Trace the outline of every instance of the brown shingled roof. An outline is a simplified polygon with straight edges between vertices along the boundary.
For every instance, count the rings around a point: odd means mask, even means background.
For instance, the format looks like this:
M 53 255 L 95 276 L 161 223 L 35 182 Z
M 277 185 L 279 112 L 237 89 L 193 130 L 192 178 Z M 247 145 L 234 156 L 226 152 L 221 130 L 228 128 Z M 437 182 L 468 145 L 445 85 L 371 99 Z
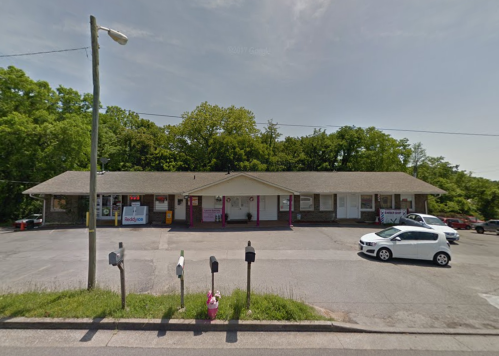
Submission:
M 242 174 L 301 193 L 347 193 L 424 194 L 443 194 L 445 191 L 402 172 L 232 172 L 231 175 L 237 175 Z M 227 172 L 108 172 L 97 175 L 97 193 L 102 194 L 181 194 L 185 192 L 192 191 L 228 178 Z M 48 194 L 89 195 L 89 171 L 68 171 L 46 181 L 23 192 L 25 194 Z

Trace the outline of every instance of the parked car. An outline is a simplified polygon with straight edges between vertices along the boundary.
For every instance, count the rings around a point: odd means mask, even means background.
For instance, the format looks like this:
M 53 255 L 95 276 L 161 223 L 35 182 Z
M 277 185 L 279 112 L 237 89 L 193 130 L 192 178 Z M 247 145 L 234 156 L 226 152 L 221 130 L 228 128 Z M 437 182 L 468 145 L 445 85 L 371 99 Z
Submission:
M 401 225 L 407 225 L 414 226 L 423 227 L 439 231 L 444 233 L 448 241 L 458 241 L 460 237 L 457 231 L 452 228 L 448 226 L 441 220 L 437 217 L 431 215 L 416 213 L 411 213 L 404 217 L 401 217 L 399 221 Z
M 475 223 L 483 223 L 484 221 L 477 218 L 473 216 L 467 216 L 466 220 L 469 220 L 472 224 Z
M 468 221 L 463 220 L 456 218 L 440 218 L 446 225 L 455 229 L 463 229 L 470 230 L 471 228 L 472 223 Z
M 477 233 L 482 234 L 486 231 L 489 232 L 498 232 L 499 226 L 499 220 L 489 220 L 489 221 L 478 223 L 473 224 L 473 228 L 475 229 Z
M 450 245 L 443 232 L 421 227 L 409 226 L 394 226 L 380 231 L 367 234 L 361 237 L 359 244 L 359 250 L 365 254 L 376 257 L 383 261 L 387 261 L 393 258 L 401 258 L 431 260 L 440 266 L 445 266 L 451 261 L 451 254 Z
M 13 223 L 13 226 L 16 228 L 20 228 L 22 222 L 24 222 L 26 225 L 27 223 L 32 221 L 33 226 L 41 226 L 42 222 L 43 222 L 42 215 L 43 214 L 33 214 L 29 216 L 28 217 L 17 220 Z

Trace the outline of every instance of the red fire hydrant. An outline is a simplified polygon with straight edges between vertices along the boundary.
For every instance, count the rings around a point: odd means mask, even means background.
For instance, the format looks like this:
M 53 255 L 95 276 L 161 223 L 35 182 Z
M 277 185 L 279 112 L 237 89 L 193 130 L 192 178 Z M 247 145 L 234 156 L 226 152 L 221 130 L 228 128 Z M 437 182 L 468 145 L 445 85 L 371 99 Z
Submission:
M 207 302 L 208 314 L 208 318 L 212 320 L 215 319 L 218 311 L 218 300 L 219 300 L 221 296 L 219 291 L 218 291 L 213 295 L 211 290 L 210 290 L 207 295 L 208 299 Z

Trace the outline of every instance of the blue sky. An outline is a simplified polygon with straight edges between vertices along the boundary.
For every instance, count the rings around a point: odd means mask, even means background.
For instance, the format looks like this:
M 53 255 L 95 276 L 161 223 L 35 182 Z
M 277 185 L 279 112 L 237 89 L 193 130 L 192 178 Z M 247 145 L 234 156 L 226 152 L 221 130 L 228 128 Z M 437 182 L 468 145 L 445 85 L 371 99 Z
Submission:
M 271 119 L 282 124 L 319 126 L 331 132 L 344 125 L 385 129 L 436 131 L 498 135 L 494 137 L 384 131 L 395 138 L 408 138 L 410 143 L 422 142 L 429 156 L 444 156 L 447 161 L 479 176 L 499 181 L 499 165 L 495 157 L 499 149 L 499 4 L 496 0 L 215 0 L 168 1 L 108 0 L 104 1 L 34 0 L 3 0 L 0 25 L 1 40 L 0 55 L 65 49 L 90 46 L 89 16 L 94 14 L 99 25 L 122 31 L 130 38 L 127 46 L 120 46 L 101 31 L 99 35 L 101 95 L 103 105 L 115 105 L 138 112 L 178 115 L 192 110 L 203 101 L 222 106 L 242 106 L 254 112 L 257 122 L 264 123 Z M 83 92 L 92 93 L 91 50 L 32 56 L 0 58 L 0 67 L 13 65 L 22 69 L 34 80 L 47 80 L 53 88 L 61 85 Z M 280 126 L 283 136 L 302 136 L 311 134 L 314 128 Z M 180 123 L 180 119 L 142 116 L 160 125 Z

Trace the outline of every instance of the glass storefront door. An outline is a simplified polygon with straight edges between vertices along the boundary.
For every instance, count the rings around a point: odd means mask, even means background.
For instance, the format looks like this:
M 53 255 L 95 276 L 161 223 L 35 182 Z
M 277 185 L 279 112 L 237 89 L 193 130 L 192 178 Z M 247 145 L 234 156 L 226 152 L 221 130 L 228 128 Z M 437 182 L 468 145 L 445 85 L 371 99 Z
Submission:
M 116 213 L 118 213 L 118 218 L 121 218 L 122 204 L 122 200 L 121 195 L 98 195 L 97 204 L 97 218 L 102 219 L 114 219 Z

